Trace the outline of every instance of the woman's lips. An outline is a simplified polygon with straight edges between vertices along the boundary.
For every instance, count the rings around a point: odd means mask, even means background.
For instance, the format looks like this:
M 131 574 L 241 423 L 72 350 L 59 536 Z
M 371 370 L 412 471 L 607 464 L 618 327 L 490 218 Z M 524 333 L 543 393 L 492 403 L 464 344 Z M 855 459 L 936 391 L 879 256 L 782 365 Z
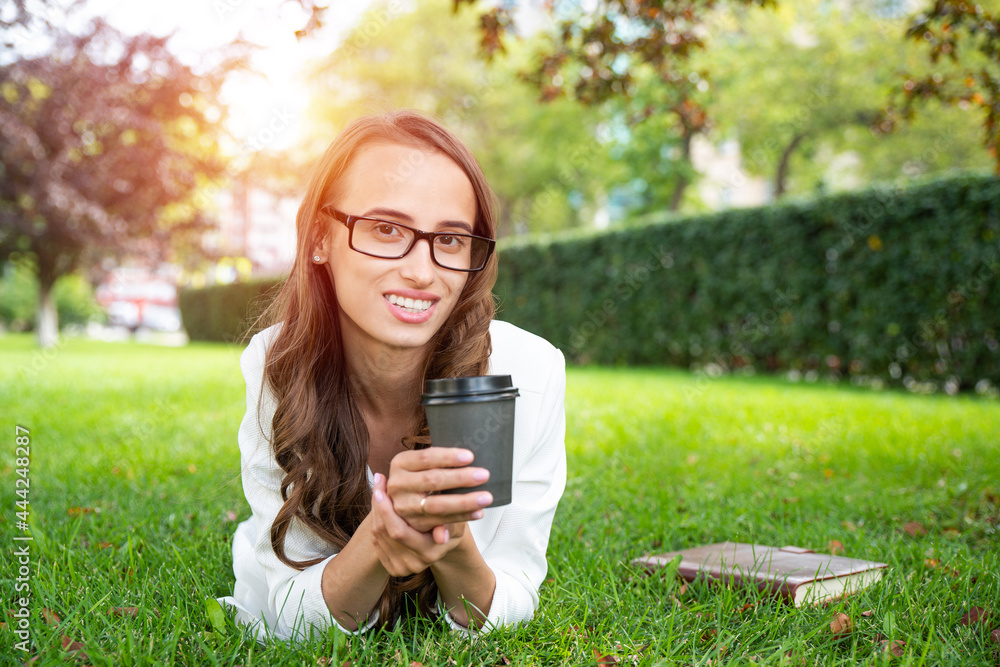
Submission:
M 430 320 L 438 300 L 414 298 L 392 293 L 384 294 L 384 300 L 390 312 L 399 320 L 408 323 L 421 323 Z

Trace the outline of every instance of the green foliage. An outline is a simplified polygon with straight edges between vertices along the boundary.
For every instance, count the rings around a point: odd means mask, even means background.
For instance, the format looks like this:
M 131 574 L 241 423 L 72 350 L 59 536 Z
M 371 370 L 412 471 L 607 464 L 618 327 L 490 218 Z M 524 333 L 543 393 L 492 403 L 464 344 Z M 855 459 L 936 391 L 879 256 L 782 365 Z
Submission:
M 626 364 L 663 364 L 724 370 L 788 371 L 814 376 L 850 377 L 859 382 L 891 383 L 926 389 L 942 384 L 948 391 L 975 386 L 981 379 L 1000 384 L 1000 179 L 965 175 L 905 188 L 881 188 L 756 209 L 743 209 L 600 234 L 503 248 L 497 292 L 502 301 L 499 316 L 549 339 L 577 363 Z
M 258 316 L 284 283 L 284 279 L 262 279 L 227 285 L 217 285 L 201 288 L 186 288 L 181 290 L 178 297 L 183 325 L 191 340 L 228 342 L 241 341 Z
M 836 4 L 817 0 L 800 0 L 794 3 L 781 3 L 774 11 L 720 11 L 712 45 L 695 60 L 711 73 L 711 99 L 706 105 L 714 120 L 718 135 L 738 138 L 746 172 L 768 176 L 778 197 L 785 192 L 808 194 L 822 187 L 840 191 L 860 183 L 943 172 L 950 168 L 985 168 L 991 163 L 981 144 L 974 119 L 959 109 L 928 108 L 928 116 L 913 123 L 899 124 L 898 134 L 873 136 L 870 126 L 878 120 L 905 70 L 922 67 L 921 46 L 904 41 L 905 18 L 893 15 L 884 16 L 865 3 Z M 939 66 L 940 73 L 947 74 L 951 71 Z
M 37 276 L 28 264 L 10 262 L 5 265 L 0 284 L 0 323 L 6 328 L 17 331 L 26 331 L 34 328 L 39 288 Z M 104 318 L 104 311 L 95 300 L 94 290 L 87 279 L 77 274 L 67 274 L 58 279 L 53 288 L 53 298 L 55 302 L 60 326 L 81 325 Z
M 239 483 L 240 466 L 235 434 L 246 406 L 237 346 L 199 343 L 180 348 L 70 340 L 50 354 L 37 350 L 26 334 L 0 338 L 0 405 L 4 405 L 11 454 L 0 470 L 0 503 L 15 508 L 19 464 L 14 466 L 14 423 L 28 429 L 30 440 L 31 651 L 16 651 L 12 624 L 0 632 L 0 663 L 22 665 L 356 665 L 594 665 L 596 655 L 615 655 L 619 664 L 660 665 L 909 665 L 988 665 L 995 659 L 991 622 L 966 625 L 960 619 L 973 607 L 996 609 L 1000 586 L 997 540 L 1000 449 L 995 430 L 1000 405 L 971 397 L 918 396 L 834 386 L 795 386 L 768 377 L 705 379 L 685 372 L 647 369 L 570 368 L 567 377 L 567 456 L 570 480 L 555 519 L 548 550 L 549 569 L 534 620 L 521 628 L 502 628 L 471 641 L 438 622 L 411 619 L 388 631 L 357 636 L 329 633 L 305 642 L 260 644 L 206 607 L 206 598 L 232 594 L 232 532 L 250 514 Z M 841 541 L 846 555 L 890 563 L 883 583 L 830 607 L 791 608 L 746 589 L 691 584 L 684 593 L 672 578 L 642 577 L 627 562 L 638 555 L 727 539 L 827 549 L 831 540 Z M 830 635 L 829 623 L 838 612 L 851 615 L 856 629 L 845 639 Z M 906 642 L 901 661 L 879 654 L 880 635 Z M 901 527 L 918 521 L 927 534 L 907 535 Z
M 475 15 L 468 12 L 454 13 L 447 0 L 409 4 L 394 2 L 375 3 L 336 51 L 314 68 L 312 84 L 315 91 L 313 111 L 320 133 L 308 139 L 307 146 L 323 148 L 351 118 L 387 108 L 411 107 L 438 116 L 463 139 L 477 157 L 500 202 L 499 235 L 574 228 L 590 216 L 599 191 L 614 182 L 614 171 L 605 144 L 597 139 L 600 112 L 563 99 L 546 105 L 538 104 L 536 91 L 516 75 L 528 45 L 512 45 L 511 54 L 488 64 L 477 58 Z
M 38 295 L 38 289 L 37 280 L 30 268 L 21 263 L 8 262 L 3 265 L 3 274 L 0 280 L 0 320 L 5 328 L 20 331 L 30 330 L 33 326 Z

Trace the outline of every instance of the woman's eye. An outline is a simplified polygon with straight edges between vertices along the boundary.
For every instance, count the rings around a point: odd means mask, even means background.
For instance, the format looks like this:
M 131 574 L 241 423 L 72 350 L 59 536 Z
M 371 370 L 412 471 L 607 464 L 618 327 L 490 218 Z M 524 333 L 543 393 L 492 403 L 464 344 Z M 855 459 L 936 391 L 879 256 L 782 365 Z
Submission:
M 461 250 L 465 245 L 465 239 L 460 236 L 445 235 L 445 236 L 436 236 L 436 245 L 444 250 L 455 251 Z
M 375 232 L 378 234 L 388 236 L 398 233 L 398 229 L 393 225 L 386 223 L 381 223 L 375 226 Z

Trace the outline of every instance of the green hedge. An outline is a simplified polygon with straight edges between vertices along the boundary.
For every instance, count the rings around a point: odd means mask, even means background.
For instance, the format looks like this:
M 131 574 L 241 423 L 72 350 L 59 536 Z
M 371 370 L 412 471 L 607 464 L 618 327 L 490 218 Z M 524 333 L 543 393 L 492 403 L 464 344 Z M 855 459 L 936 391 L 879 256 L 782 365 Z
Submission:
M 989 388 L 1000 384 L 1000 180 L 990 176 L 961 176 L 907 188 L 881 188 L 753 209 L 743 209 L 573 238 L 506 245 L 500 252 L 499 317 L 543 336 L 565 351 L 572 363 L 670 365 L 716 372 L 739 371 L 780 371 L 810 377 L 851 377 L 855 382 L 901 384 L 915 390 Z M 248 305 L 281 281 L 265 281 L 181 292 L 183 321 L 192 339 L 236 341 L 246 328 Z
M 255 280 L 227 285 L 217 285 L 201 288 L 185 288 L 180 291 L 178 298 L 184 328 L 191 340 L 210 341 L 239 342 L 262 310 L 284 282 L 282 278 Z
M 755 209 L 743 209 L 578 238 L 504 248 L 496 291 L 502 302 L 500 317 L 550 339 L 575 363 L 672 365 L 721 372 L 739 368 L 800 373 L 809 377 L 849 375 L 861 383 L 905 384 L 913 389 L 988 387 L 1000 381 L 1000 179 L 965 175 L 905 189 L 877 189 Z

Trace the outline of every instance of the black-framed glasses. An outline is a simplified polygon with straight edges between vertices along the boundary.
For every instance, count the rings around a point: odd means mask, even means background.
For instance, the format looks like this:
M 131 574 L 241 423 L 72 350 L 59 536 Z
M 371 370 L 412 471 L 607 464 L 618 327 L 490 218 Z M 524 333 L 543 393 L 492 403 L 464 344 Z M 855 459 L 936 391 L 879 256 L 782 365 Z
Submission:
M 431 257 L 435 264 L 443 268 L 459 271 L 474 272 L 482 270 L 495 247 L 495 241 L 486 237 L 450 232 L 425 232 L 397 222 L 346 214 L 328 205 L 320 210 L 346 225 L 349 231 L 349 245 L 353 250 L 372 257 L 388 259 L 399 259 L 408 254 L 419 240 L 426 238 L 431 249 Z

